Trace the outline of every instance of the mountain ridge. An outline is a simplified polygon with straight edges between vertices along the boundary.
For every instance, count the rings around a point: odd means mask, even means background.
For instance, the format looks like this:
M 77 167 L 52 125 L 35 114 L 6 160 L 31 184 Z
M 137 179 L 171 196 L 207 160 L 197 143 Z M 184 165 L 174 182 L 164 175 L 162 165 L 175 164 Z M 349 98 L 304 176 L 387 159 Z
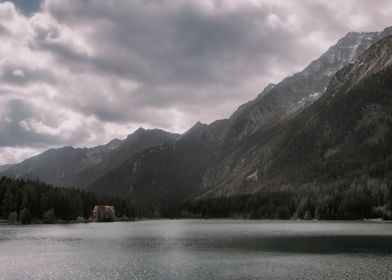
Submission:
M 253 144 L 246 152 L 241 152 L 241 156 L 248 159 L 245 165 L 241 167 L 241 161 L 233 160 L 227 164 L 222 163 L 210 171 L 212 183 L 209 191 L 205 193 L 203 197 L 234 195 L 239 191 L 243 194 L 247 188 L 249 193 L 253 193 L 267 186 L 275 186 L 312 183 L 318 181 L 322 184 L 329 180 L 333 180 L 359 177 L 370 173 L 368 165 L 377 165 L 372 167 L 373 172 L 379 168 L 383 170 L 378 172 L 392 175 L 392 160 L 390 156 L 392 152 L 387 145 L 392 139 L 392 94 L 390 57 L 388 54 L 385 64 L 378 54 L 380 46 L 392 51 L 392 37 L 386 37 L 373 45 L 352 65 L 347 66 L 336 74 L 337 77 L 332 83 L 324 96 L 298 114 L 294 118 L 267 131 L 259 136 L 253 136 L 261 143 Z M 364 78 L 360 75 L 353 75 L 358 79 L 348 89 L 334 85 L 334 83 L 346 83 L 353 70 L 360 68 L 366 58 L 371 60 L 366 61 L 365 65 L 372 65 L 376 61 L 377 66 L 374 71 Z M 213 179 L 217 171 L 226 169 L 225 176 L 219 175 L 224 180 L 218 181 Z M 333 167 L 333 162 L 339 166 L 337 170 Z M 374 158 L 375 154 L 385 159 Z M 251 158 L 260 159 L 252 163 Z M 263 137 L 267 139 L 266 143 L 262 143 Z M 335 174 L 331 175 L 330 170 L 334 170 Z
M 313 61 L 302 71 L 274 85 L 270 84 L 253 100 L 239 107 L 229 119 L 218 120 L 210 124 L 203 124 L 198 122 L 182 135 L 167 134 L 163 139 L 152 136 L 153 141 L 140 140 L 138 148 L 118 149 L 127 140 L 131 142 L 148 131 L 140 128 L 123 140 L 114 140 L 106 144 L 119 153 L 109 152 L 106 160 L 98 162 L 101 149 L 88 150 L 89 154 L 76 152 L 69 147 L 64 147 L 62 151 L 70 158 L 67 163 L 74 161 L 81 164 L 85 160 L 94 162 L 93 167 L 77 174 L 74 180 L 86 180 L 81 184 L 89 190 L 104 193 L 112 193 L 129 196 L 136 199 L 156 201 L 165 200 L 198 199 L 253 194 L 266 188 L 288 184 L 312 184 L 311 180 L 322 179 L 323 175 L 318 174 L 314 169 L 322 170 L 328 175 L 328 169 L 324 163 L 339 162 L 335 157 L 349 155 L 355 158 L 355 154 L 345 153 L 336 143 L 343 145 L 340 138 L 348 139 L 352 147 L 346 144 L 350 151 L 357 149 L 358 163 L 367 164 L 367 153 L 361 154 L 362 149 L 375 149 L 372 145 L 385 150 L 377 141 L 389 133 L 388 107 L 383 105 L 376 96 L 372 100 L 370 85 L 380 91 L 389 90 L 389 85 L 384 78 L 390 76 L 387 67 L 390 63 L 392 26 L 381 32 L 358 33 L 354 32 L 349 33 L 317 59 Z M 362 139 L 362 134 L 370 136 L 363 140 L 376 142 L 369 146 L 358 144 L 356 138 Z M 347 174 L 361 170 L 350 163 L 343 170 L 347 170 Z M 379 119 L 384 122 L 373 131 L 369 124 L 376 125 L 373 119 Z M 151 129 L 148 133 L 161 135 L 162 131 Z M 381 97 L 389 102 L 389 96 L 384 92 Z M 356 101 L 353 91 L 361 98 Z M 358 131 L 352 129 L 350 125 L 358 127 Z M 47 151 L 41 155 L 50 154 L 54 151 Z M 313 162 L 314 166 L 308 165 L 306 161 Z M 343 91 L 351 93 L 344 97 Z M 337 178 L 342 175 L 334 175 L 330 178 Z M 358 93 L 358 87 L 364 92 Z M 345 162 L 344 158 L 340 158 L 340 162 Z M 345 110 L 350 113 L 346 117 Z M 65 184 L 60 181 L 58 185 Z
M 387 27 L 381 32 L 349 32 L 317 59 L 311 62 L 304 70 L 286 78 L 276 85 L 269 85 L 253 100 L 242 105 L 234 112 L 230 118 L 230 125 L 226 132 L 226 137 L 231 138 L 239 138 L 252 133 L 263 126 L 280 121 L 282 117 L 287 117 L 304 106 L 306 100 L 313 101 L 320 97 L 325 91 L 330 80 L 335 73 L 354 60 L 373 43 L 386 36 L 392 35 L 392 27 Z
M 14 178 L 37 179 L 44 181 L 51 184 L 66 187 L 75 187 L 84 188 L 92 181 L 96 179 L 109 170 L 119 165 L 137 152 L 149 147 L 176 140 L 180 135 L 171 133 L 158 129 L 147 130 L 140 128 L 133 133 L 127 136 L 124 140 L 114 139 L 105 144 L 90 148 L 75 148 L 68 146 L 55 149 L 50 149 L 34 157 L 25 160 L 18 164 L 12 165 L 1 172 L 1 175 L 5 175 Z

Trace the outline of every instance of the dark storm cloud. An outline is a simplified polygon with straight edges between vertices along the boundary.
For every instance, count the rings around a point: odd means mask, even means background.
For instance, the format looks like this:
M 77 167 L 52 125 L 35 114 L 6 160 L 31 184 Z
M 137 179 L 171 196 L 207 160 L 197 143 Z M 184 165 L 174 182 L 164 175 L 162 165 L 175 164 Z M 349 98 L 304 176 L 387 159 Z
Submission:
M 70 60 L 78 64 L 82 61 L 99 71 L 135 78 L 139 81 L 162 85 L 174 83 L 189 86 L 202 86 L 206 84 L 225 82 L 232 84 L 247 78 L 247 75 L 262 75 L 268 73 L 275 58 L 279 58 L 288 65 L 299 62 L 296 53 L 303 45 L 299 42 L 296 34 L 285 29 L 285 26 L 269 26 L 267 22 L 270 15 L 268 6 L 257 8 L 250 5 L 245 5 L 233 10 L 217 9 L 210 12 L 201 6 L 180 1 L 165 2 L 131 1 L 114 4 L 110 2 L 87 1 L 85 5 L 76 4 L 74 8 L 65 9 L 62 5 L 48 4 L 48 10 L 63 23 L 75 26 L 93 25 L 100 32 L 92 31 L 88 40 L 97 47 L 95 55 L 82 57 L 70 51 L 66 52 L 63 47 L 52 45 L 52 49 L 64 60 Z M 232 75 L 243 73 L 234 80 Z
M 95 115 L 103 121 L 140 121 L 139 117 L 145 115 L 139 110 L 139 116 L 132 113 L 136 109 L 144 106 L 157 108 L 221 102 L 225 100 L 235 100 L 242 99 L 239 92 L 220 88 L 216 90 L 218 85 L 224 84 L 228 88 L 238 87 L 251 79 L 271 75 L 272 69 L 281 67 L 276 61 L 284 61 L 285 68 L 290 69 L 300 61 L 296 54 L 303 46 L 295 33 L 278 24 L 269 24 L 270 13 L 267 4 L 257 8 L 251 5 L 241 5 L 236 9 L 227 9 L 224 4 L 221 9 L 206 10 L 203 6 L 180 1 L 164 2 L 147 2 L 131 1 L 118 3 L 108 2 L 87 1 L 83 5 L 79 3 L 66 7 L 58 2 L 48 2 L 47 10 L 62 23 L 73 27 L 94 26 L 94 30 L 86 31 L 88 40 L 94 47 L 94 51 L 91 55 L 76 52 L 74 47 L 47 40 L 47 35 L 40 34 L 39 47 L 53 52 L 61 63 L 65 63 L 76 72 L 93 72 L 137 81 L 141 86 L 138 90 L 122 97 L 129 110 L 120 110 L 116 107 L 111 110 L 104 98 L 83 106 L 84 112 Z M 250 96 L 256 95 L 257 91 L 245 93 Z M 281 14 L 282 21 L 287 20 L 287 15 Z
M 89 145 L 100 144 L 114 137 L 123 137 L 138 126 L 155 127 L 181 132 L 197 121 L 210 122 L 216 119 L 229 116 L 240 104 L 254 98 L 269 82 L 276 82 L 304 67 L 349 31 L 375 31 L 391 25 L 392 4 L 386 0 L 379 1 L 376 5 L 365 0 L 329 1 L 241 0 L 200 0 L 196 1 L 176 0 L 106 0 L 47 0 L 42 3 L 42 9 L 32 16 L 27 16 L 33 9 L 23 1 L 15 1 L 17 8 L 8 2 L 0 4 L 0 121 L 0 156 L 13 160 L 26 155 L 38 147 L 49 147 L 55 145 Z M 16 147 L 5 150 L 1 147 Z M 23 152 L 16 152 L 23 147 Z

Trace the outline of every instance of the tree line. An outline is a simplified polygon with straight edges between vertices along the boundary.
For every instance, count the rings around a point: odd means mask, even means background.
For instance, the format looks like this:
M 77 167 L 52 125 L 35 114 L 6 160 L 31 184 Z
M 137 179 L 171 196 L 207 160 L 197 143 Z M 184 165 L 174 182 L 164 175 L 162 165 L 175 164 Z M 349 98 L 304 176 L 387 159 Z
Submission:
M 137 213 L 135 209 L 130 203 L 130 201 L 123 198 L 101 195 L 76 189 L 70 189 L 54 187 L 39 181 L 23 180 L 18 180 L 2 177 L 0 180 L 0 217 L 12 223 L 18 222 L 24 224 L 35 222 L 51 223 L 58 222 L 88 219 L 94 206 L 101 204 L 114 205 L 116 209 L 119 209 L 118 216 L 136 217 Z
M 363 177 L 354 181 L 342 180 L 330 184 L 322 185 L 310 184 L 297 187 L 289 185 L 265 188 L 254 194 L 231 197 L 200 199 L 166 202 L 140 202 L 126 196 L 121 197 L 97 194 L 76 189 L 57 188 L 41 182 L 11 179 L 3 177 L 0 181 L 0 217 L 12 223 L 18 223 L 26 224 L 32 222 L 54 223 L 56 222 L 88 219 L 94 206 L 99 204 L 114 205 L 117 219 L 132 220 L 136 219 L 153 218 L 231 218 L 254 219 L 310 219 L 331 220 L 377 218 L 392 219 L 392 182 L 385 179 Z
M 185 204 L 181 211 L 185 211 L 181 215 L 193 217 L 197 216 L 201 218 L 224 218 L 229 217 L 234 218 L 257 219 L 304 219 L 308 220 L 312 219 L 327 220 L 347 220 L 380 218 L 388 220 L 392 218 L 392 187 L 384 181 L 370 179 L 360 182 L 354 182 L 342 181 L 329 185 L 318 186 L 316 185 L 305 185 L 300 187 L 284 186 L 278 188 L 262 190 L 256 194 L 233 197 L 191 201 Z

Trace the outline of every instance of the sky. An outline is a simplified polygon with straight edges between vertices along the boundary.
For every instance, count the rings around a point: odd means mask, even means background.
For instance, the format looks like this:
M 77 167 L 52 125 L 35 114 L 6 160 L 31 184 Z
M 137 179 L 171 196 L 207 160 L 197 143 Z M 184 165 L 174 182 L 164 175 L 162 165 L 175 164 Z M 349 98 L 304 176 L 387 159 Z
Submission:
M 239 105 L 252 99 L 270 83 L 277 83 L 285 77 L 299 71 L 327 50 L 349 31 L 380 31 L 391 24 L 392 2 L 388 0 L 328 0 L 197 0 L 192 1 L 180 0 L 28 0 L 0 1 L 0 164 L 14 163 L 53 147 L 67 146 L 88 147 L 105 143 L 114 138 L 124 138 L 139 127 L 158 128 L 181 133 L 198 121 L 209 123 L 217 119 L 229 117 Z

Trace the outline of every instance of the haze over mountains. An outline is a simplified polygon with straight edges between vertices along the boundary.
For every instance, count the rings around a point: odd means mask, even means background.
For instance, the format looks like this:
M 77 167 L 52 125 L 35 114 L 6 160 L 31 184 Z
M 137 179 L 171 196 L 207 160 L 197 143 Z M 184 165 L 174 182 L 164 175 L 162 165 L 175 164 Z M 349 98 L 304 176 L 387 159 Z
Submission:
M 234 196 L 255 193 L 263 189 L 290 185 L 299 187 L 308 184 L 329 185 L 346 180 L 354 181 L 367 176 L 382 179 L 391 177 L 392 163 L 390 142 L 392 144 L 392 86 L 391 82 L 392 44 L 392 26 L 381 32 L 358 33 L 350 32 L 327 51 L 302 71 L 275 85 L 269 85 L 253 100 L 239 107 L 229 119 L 219 120 L 208 125 L 199 122 L 182 135 L 172 134 L 164 131 L 139 129 L 124 140 L 114 140 L 105 145 L 87 149 L 77 149 L 70 147 L 50 150 L 15 165 L 2 167 L 1 174 L 12 177 L 38 179 L 62 187 L 77 187 L 97 192 L 129 195 L 135 199 L 152 201 Z

